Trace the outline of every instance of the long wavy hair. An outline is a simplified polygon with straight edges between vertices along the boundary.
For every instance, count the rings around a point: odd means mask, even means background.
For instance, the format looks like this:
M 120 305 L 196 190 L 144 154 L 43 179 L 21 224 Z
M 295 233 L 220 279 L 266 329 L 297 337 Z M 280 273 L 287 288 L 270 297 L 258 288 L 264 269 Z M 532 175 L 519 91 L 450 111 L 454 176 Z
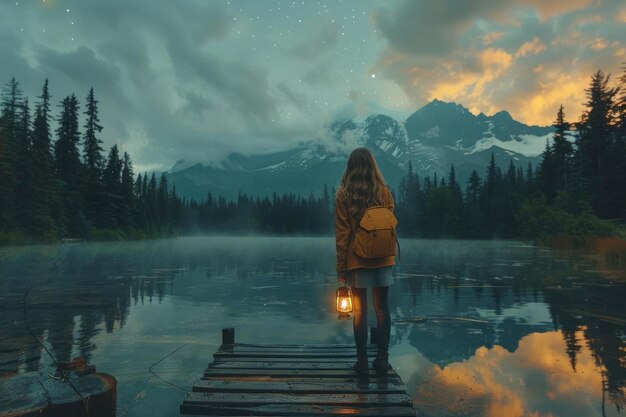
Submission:
M 352 200 L 349 206 L 349 211 L 351 216 L 358 221 L 366 208 L 375 205 L 385 205 L 381 197 L 382 189 L 387 186 L 372 154 L 368 149 L 361 147 L 353 150 L 350 155 L 344 173 L 336 193 L 345 191 Z

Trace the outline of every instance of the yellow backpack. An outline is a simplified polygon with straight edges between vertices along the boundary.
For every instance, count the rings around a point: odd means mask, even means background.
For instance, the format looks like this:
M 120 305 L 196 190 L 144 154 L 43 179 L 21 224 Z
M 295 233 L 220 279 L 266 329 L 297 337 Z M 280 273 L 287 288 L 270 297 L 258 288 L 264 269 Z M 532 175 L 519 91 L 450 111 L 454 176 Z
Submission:
M 383 206 L 371 206 L 365 210 L 356 230 L 354 244 L 354 253 L 360 257 L 365 258 L 378 258 L 392 256 L 396 254 L 395 248 L 398 244 L 398 256 L 400 259 L 400 248 L 395 229 L 398 222 L 392 211 Z

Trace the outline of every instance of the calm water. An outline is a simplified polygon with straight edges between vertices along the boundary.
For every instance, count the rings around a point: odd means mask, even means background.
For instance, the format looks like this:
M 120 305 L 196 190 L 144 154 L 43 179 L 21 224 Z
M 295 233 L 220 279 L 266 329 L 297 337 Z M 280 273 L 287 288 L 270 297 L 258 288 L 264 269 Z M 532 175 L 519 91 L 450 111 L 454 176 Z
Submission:
M 222 327 L 235 327 L 237 341 L 271 343 L 352 343 L 351 322 L 337 320 L 332 303 L 336 286 L 333 238 L 238 238 L 204 237 L 125 243 L 87 243 L 0 249 L 0 373 L 47 370 L 52 362 L 30 337 L 23 318 L 22 301 L 25 290 L 32 285 L 26 304 L 29 321 L 36 334 L 61 361 L 83 354 L 100 371 L 114 375 L 118 381 L 118 416 L 176 416 L 181 399 L 211 360 L 212 354 L 220 345 Z M 407 384 L 416 406 L 427 416 L 619 416 L 626 392 L 626 311 L 623 272 L 606 270 L 605 260 L 577 255 L 567 257 L 516 242 L 432 241 L 402 240 L 402 261 L 394 269 L 395 282 L 390 292 L 393 324 L 390 352 L 392 364 Z M 150 366 L 185 343 L 183 347 L 153 368 L 167 383 L 148 372 Z M 373 312 L 369 312 L 370 325 L 376 324 Z

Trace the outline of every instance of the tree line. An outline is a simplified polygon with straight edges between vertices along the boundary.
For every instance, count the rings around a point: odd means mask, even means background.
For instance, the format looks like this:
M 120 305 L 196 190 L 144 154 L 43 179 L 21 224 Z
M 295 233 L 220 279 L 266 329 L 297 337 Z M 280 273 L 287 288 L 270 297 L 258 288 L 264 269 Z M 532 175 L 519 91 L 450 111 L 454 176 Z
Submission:
M 18 81 L 13 77 L 3 88 L 0 112 L 0 243 L 21 243 L 35 241 L 50 241 L 65 237 L 97 239 L 108 238 L 146 238 L 172 235 L 177 227 L 178 198 L 174 187 L 170 188 L 163 173 L 158 180 L 155 173 L 135 176 L 132 162 L 127 152 L 121 156 L 117 145 L 112 146 L 105 157 L 98 135 L 103 129 L 99 119 L 98 104 L 92 87 L 87 94 L 83 113 L 85 119 L 81 127 L 79 101 L 73 93 L 58 103 L 57 127 L 53 132 L 50 126 L 54 117 L 47 78 L 32 113 L 28 98 L 24 96 Z
M 78 100 L 73 93 L 60 101 L 56 118 L 52 114 L 48 80 L 44 84 L 32 115 L 28 98 L 24 97 L 18 81 L 13 78 L 3 87 L 0 111 L 0 244 L 55 240 L 65 237 L 95 239 L 136 239 L 211 232 L 327 235 L 333 232 L 333 190 L 325 186 L 320 197 L 309 194 L 308 198 L 291 193 L 261 197 L 239 194 L 237 199 L 228 201 L 222 196 L 209 193 L 203 202 L 180 197 L 164 173 L 135 174 L 129 153 L 121 155 L 117 145 L 112 146 L 105 157 L 98 135 L 103 129 L 93 88 L 87 93 L 81 126 Z M 610 234 L 613 228 L 604 219 L 626 219 L 626 68 L 616 87 L 609 86 L 610 75 L 596 70 L 586 91 L 585 109 L 578 122 L 567 123 L 562 105 L 556 116 L 554 139 L 546 143 L 541 162 L 535 167 L 516 166 L 511 159 L 506 170 L 501 169 L 492 156 L 483 178 L 474 170 L 466 184 L 459 183 L 453 164 L 446 176 L 418 177 L 411 165 L 394 193 L 400 233 L 406 236 L 430 238 L 542 238 L 562 234 L 578 237 Z M 57 126 L 53 133 L 50 126 L 53 116 Z
M 200 202 L 183 199 L 180 220 L 180 231 L 184 234 L 193 234 L 210 232 L 229 233 L 257 233 L 273 235 L 295 234 L 314 235 L 326 235 L 332 233 L 334 229 L 333 217 L 331 209 L 331 194 L 334 195 L 334 189 L 330 192 L 325 184 L 321 197 L 317 197 L 311 192 L 307 198 L 290 192 L 279 195 L 275 192 L 269 197 L 254 197 L 239 193 L 236 201 L 228 201 L 221 195 L 214 197 L 209 191 L 206 200 Z
M 463 192 L 452 164 L 447 177 L 428 176 L 422 180 L 413 171 L 410 162 L 407 175 L 402 178 L 398 188 L 397 214 L 403 226 L 399 231 L 409 236 L 429 238 L 524 238 L 541 239 L 564 234 L 579 240 L 591 235 L 610 235 L 615 228 L 607 220 L 623 221 L 626 217 L 626 66 L 617 86 L 609 87 L 610 75 L 599 70 L 594 73 L 586 93 L 585 108 L 578 122 L 566 122 L 563 106 L 559 107 L 554 124 L 555 131 L 552 143 L 548 140 L 540 163 L 534 169 L 530 163 L 527 167 L 516 166 L 511 159 L 505 171 L 495 161 L 493 154 L 483 178 L 473 170 Z
M 322 197 L 316 197 L 311 193 L 307 198 L 291 193 L 261 198 L 239 194 L 237 201 L 228 201 L 221 195 L 214 197 L 210 192 L 204 201 L 189 200 L 178 195 L 174 184 L 169 185 L 165 173 L 135 174 L 129 153 L 121 155 L 117 145 L 113 145 L 105 157 L 98 134 L 102 131 L 98 111 L 98 105 L 93 88 L 87 94 L 83 113 L 84 121 L 81 127 L 79 101 L 73 93 L 59 102 L 56 118 L 52 113 L 49 86 L 46 78 L 32 116 L 29 102 L 16 79 L 12 79 L 3 86 L 0 111 L 0 244 L 52 241 L 64 238 L 95 239 L 137 239 L 212 232 L 237 233 L 255 232 L 270 234 L 329 234 L 332 230 L 332 217 L 329 191 L 325 186 Z M 58 127 L 53 131 L 50 124 L 53 119 Z

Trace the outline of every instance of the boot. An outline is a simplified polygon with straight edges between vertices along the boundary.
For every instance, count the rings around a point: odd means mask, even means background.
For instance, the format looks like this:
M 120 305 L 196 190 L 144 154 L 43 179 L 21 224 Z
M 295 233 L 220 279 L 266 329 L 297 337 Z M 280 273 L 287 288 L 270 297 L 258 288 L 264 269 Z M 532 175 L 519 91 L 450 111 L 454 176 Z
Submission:
M 369 373 L 369 369 L 368 360 L 367 356 L 359 356 L 357 357 L 357 361 L 352 367 L 355 372 L 360 376 L 367 376 Z
M 386 375 L 388 371 L 391 367 L 388 361 L 388 352 L 382 351 L 383 352 L 378 352 L 376 358 L 373 360 L 372 365 L 373 369 L 375 370 L 377 374 L 381 374 Z

